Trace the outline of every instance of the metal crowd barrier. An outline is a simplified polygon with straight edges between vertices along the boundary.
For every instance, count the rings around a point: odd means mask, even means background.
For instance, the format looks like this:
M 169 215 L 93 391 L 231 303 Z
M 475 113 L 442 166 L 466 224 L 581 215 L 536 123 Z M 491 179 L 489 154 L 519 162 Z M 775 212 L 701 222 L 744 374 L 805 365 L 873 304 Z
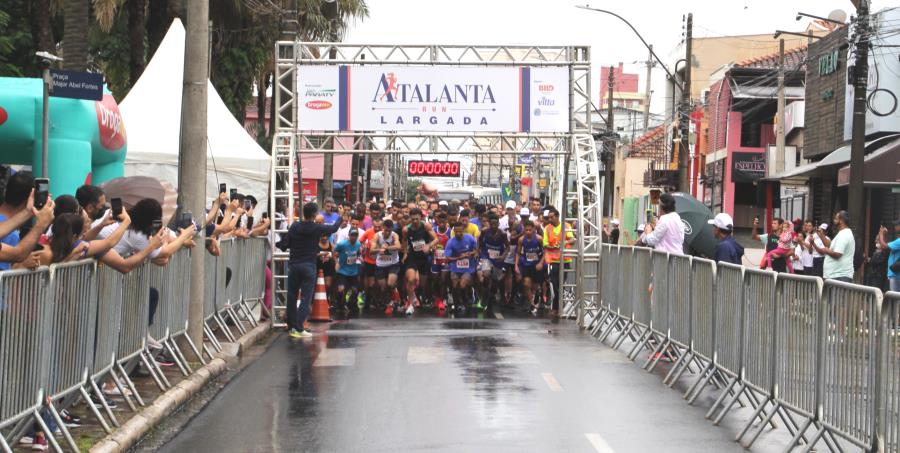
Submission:
M 709 386 L 716 386 L 718 395 L 706 415 L 717 424 L 737 405 L 749 406 L 752 414 L 737 437 L 748 448 L 770 427 L 784 426 L 793 437 L 785 452 L 802 445 L 807 451 L 823 446 L 830 451 L 844 451 L 849 444 L 871 451 L 900 451 L 900 293 L 881 294 L 878 289 L 819 278 L 761 271 L 740 266 L 637 248 L 604 244 L 598 314 L 588 329 L 602 341 L 617 332 L 618 337 L 609 344 L 616 349 L 629 339 L 635 344 L 628 357 L 634 360 L 641 351 L 650 351 L 644 367 L 652 369 L 664 355 L 676 360 L 663 381 L 671 386 L 689 371 L 695 376 L 684 395 L 691 405 Z
M 98 297 L 95 348 L 94 348 L 92 373 L 83 389 L 83 394 L 91 390 L 96 396 L 102 393 L 99 383 L 107 376 L 111 376 L 114 383 L 122 394 L 124 391 L 121 382 L 115 372 L 115 368 L 122 317 L 122 302 L 124 298 L 124 275 L 107 266 L 99 265 L 97 272 L 97 291 Z M 119 426 L 118 421 L 104 398 L 99 398 L 104 411 L 114 426 Z M 109 432 L 110 428 L 94 406 L 89 405 L 105 429 Z

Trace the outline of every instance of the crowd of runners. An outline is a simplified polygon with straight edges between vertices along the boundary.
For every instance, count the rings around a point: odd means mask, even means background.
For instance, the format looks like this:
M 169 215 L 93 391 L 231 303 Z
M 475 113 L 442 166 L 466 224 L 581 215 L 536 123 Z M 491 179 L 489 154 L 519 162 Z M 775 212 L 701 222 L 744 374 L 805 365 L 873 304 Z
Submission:
M 561 240 L 562 229 L 559 212 L 552 206 L 542 206 L 538 199 L 533 199 L 525 206 L 511 200 L 504 205 L 485 205 L 472 200 L 402 202 L 394 201 L 388 205 L 376 203 L 338 206 L 328 199 L 314 222 L 322 224 L 316 268 L 324 275 L 330 306 L 337 310 L 383 310 L 388 316 L 399 312 L 410 316 L 423 307 L 431 307 L 439 313 L 463 314 L 467 312 L 504 308 L 526 310 L 536 315 L 546 312 L 558 314 L 559 295 L 558 286 L 561 257 L 564 264 L 570 260 L 561 256 L 561 247 L 572 248 L 576 240 L 571 223 L 566 229 L 566 241 Z

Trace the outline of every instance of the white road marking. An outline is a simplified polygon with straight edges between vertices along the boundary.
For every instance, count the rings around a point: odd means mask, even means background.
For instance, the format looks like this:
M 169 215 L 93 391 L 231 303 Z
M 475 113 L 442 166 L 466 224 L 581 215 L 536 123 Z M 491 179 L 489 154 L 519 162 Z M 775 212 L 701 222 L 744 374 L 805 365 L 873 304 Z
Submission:
M 314 367 L 355 366 L 356 352 L 355 348 L 349 348 L 327 349 L 327 348 L 320 351 L 320 352 L 313 364 Z
M 517 347 L 497 347 L 496 350 L 502 362 L 509 364 L 536 364 L 540 362 L 532 352 L 525 348 Z
M 541 375 L 551 391 L 556 392 L 562 392 L 563 390 L 560 384 L 557 380 L 552 373 L 542 373 Z
M 443 362 L 445 352 L 443 348 L 439 347 L 425 347 L 411 346 L 408 348 L 407 359 L 408 364 L 434 364 Z
M 504 318 L 504 317 L 501 313 L 497 312 L 494 313 L 496 319 L 503 320 Z
M 585 433 L 585 436 L 595 449 L 599 453 L 614 453 L 614 451 L 609 445 L 599 434 L 595 433 Z

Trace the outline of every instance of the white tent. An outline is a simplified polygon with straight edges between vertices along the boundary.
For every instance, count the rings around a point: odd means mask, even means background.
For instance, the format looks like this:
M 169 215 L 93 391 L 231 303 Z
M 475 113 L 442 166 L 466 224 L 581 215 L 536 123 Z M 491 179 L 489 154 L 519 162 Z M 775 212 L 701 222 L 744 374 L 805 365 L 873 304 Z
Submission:
M 125 176 L 139 175 L 152 176 L 169 182 L 176 187 L 178 182 L 178 156 L 180 144 L 183 77 L 184 71 L 185 31 L 180 19 L 175 20 L 140 78 L 119 106 L 127 130 L 128 148 L 125 164 Z M 270 172 L 270 157 L 245 130 L 229 111 L 212 85 L 208 81 L 207 132 L 208 143 L 207 164 L 207 201 L 211 202 L 218 192 L 219 183 L 226 183 L 229 188 L 236 188 L 242 193 L 255 195 L 263 210 L 267 206 Z

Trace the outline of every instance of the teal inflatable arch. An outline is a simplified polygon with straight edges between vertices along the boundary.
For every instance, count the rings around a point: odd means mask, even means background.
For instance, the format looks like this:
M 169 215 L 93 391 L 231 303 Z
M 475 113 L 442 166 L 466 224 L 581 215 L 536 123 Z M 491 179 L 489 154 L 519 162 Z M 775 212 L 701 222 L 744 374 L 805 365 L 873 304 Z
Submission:
M 52 195 L 73 194 L 78 187 L 85 183 L 100 184 L 114 178 L 123 176 L 127 144 L 125 128 L 115 100 L 106 90 L 102 102 L 50 97 L 50 124 L 48 146 L 48 170 Z M 0 78 L 0 164 L 31 165 L 36 176 L 41 176 L 42 160 L 42 80 L 35 78 Z

